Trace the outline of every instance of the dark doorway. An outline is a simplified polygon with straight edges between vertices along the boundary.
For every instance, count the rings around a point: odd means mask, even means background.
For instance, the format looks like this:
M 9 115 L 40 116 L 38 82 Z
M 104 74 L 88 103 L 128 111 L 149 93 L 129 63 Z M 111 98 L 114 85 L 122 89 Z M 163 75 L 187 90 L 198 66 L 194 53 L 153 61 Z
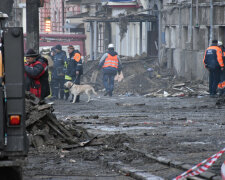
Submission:
M 157 10 L 153 12 L 153 15 L 157 17 L 157 21 L 156 22 L 152 22 L 150 23 L 150 27 L 147 34 L 148 41 L 147 44 L 147 52 L 148 56 L 158 56 L 158 13 L 157 11 L 158 9 L 156 5 L 154 6 L 154 10 Z

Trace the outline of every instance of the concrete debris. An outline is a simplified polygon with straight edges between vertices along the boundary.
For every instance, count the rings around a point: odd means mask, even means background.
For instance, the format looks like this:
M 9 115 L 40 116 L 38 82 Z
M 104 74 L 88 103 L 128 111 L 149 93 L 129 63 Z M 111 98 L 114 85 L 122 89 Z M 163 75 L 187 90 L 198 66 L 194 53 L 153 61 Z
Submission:
M 116 103 L 116 105 L 121 106 L 128 106 L 126 107 L 135 106 L 144 106 L 146 104 L 144 103 L 131 104 L 127 103 Z
M 86 145 L 91 141 L 94 139 L 89 140 L 88 134 L 83 130 L 82 134 L 77 132 L 79 131 L 77 129 L 76 131 L 76 126 L 73 126 L 73 129 L 60 122 L 53 113 L 54 110 L 51 104 L 46 104 L 45 101 L 41 101 L 32 94 L 28 92 L 26 92 L 26 122 L 25 122 L 28 135 L 30 141 L 30 145 L 36 148 L 38 148 L 48 146 L 53 146 L 57 148 L 62 148 L 62 146 L 71 145 L 75 145 L 78 147 L 82 147 Z M 85 133 L 86 138 L 83 138 L 83 137 Z
M 174 94 L 173 93 L 172 97 L 182 97 L 186 95 L 182 92 L 179 92 Z
M 168 92 L 164 91 L 163 96 L 166 97 L 170 96 L 170 94 Z
M 77 161 L 73 159 L 70 159 L 69 162 L 74 163 Z
M 179 83 L 181 84 L 176 84 L 172 86 L 175 88 L 181 87 L 185 86 L 185 83 Z
M 199 80 L 191 81 L 187 81 L 186 79 L 177 77 L 175 72 L 171 69 L 169 69 L 165 66 L 160 66 L 156 58 L 147 58 L 144 54 L 140 56 L 131 57 L 125 56 L 121 57 L 122 65 L 123 67 L 121 80 L 117 75 L 115 79 L 114 90 L 114 94 L 123 95 L 131 94 L 135 96 L 138 95 L 143 95 L 146 97 L 164 97 L 197 96 L 203 96 L 208 95 L 208 85 L 205 84 L 205 82 Z M 102 81 L 102 72 L 98 70 L 98 61 L 89 61 L 84 64 L 84 73 L 82 81 L 85 84 L 92 84 L 96 90 L 104 89 Z M 100 73 L 96 73 L 97 70 Z M 162 92 L 156 92 L 160 90 Z M 167 92 L 164 95 L 164 91 Z

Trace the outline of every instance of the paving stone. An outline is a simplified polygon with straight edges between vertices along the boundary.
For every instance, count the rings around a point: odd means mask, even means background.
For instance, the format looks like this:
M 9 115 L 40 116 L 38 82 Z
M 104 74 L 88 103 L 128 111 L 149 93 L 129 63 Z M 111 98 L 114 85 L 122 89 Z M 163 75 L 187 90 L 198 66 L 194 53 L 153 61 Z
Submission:
M 153 175 L 147 172 L 135 172 L 137 173 L 132 174 L 134 173 L 131 174 L 133 178 L 134 177 L 135 179 L 146 180 L 163 180 L 165 179 L 158 176 Z
M 209 172 L 205 172 L 203 173 L 199 176 L 210 179 L 215 176 L 217 176 L 213 173 Z
M 211 179 L 213 180 L 221 180 L 223 178 L 220 176 L 216 176 Z
M 183 165 L 184 163 L 185 162 L 177 161 L 171 161 L 170 164 L 176 167 L 179 167 Z
M 140 172 L 144 172 L 144 170 L 140 170 L 132 167 L 120 167 L 120 171 L 127 173 L 131 173 Z
M 192 168 L 193 166 L 189 164 L 184 164 L 180 167 L 186 170 L 188 170 Z
M 171 160 L 164 157 L 157 157 L 157 161 L 158 161 L 165 164 L 169 165 L 169 164 Z

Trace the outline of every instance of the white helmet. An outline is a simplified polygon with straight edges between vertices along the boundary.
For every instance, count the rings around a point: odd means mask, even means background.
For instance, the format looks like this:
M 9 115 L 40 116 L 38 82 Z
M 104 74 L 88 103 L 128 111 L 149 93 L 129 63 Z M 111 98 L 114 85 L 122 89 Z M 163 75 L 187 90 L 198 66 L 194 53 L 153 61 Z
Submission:
M 222 41 L 218 41 L 218 46 L 222 46 L 223 45 Z
M 108 48 L 114 48 L 114 44 L 110 44 L 109 43 Z

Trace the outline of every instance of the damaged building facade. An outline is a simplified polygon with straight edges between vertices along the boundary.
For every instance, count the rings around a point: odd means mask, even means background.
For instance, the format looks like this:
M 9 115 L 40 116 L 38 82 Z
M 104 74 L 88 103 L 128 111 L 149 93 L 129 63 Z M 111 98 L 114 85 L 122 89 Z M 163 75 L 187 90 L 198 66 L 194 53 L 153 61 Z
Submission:
M 225 2 L 222 0 L 167 0 L 162 3 L 163 8 L 161 9 L 162 27 L 161 33 L 163 37 L 162 40 L 162 45 L 160 49 L 165 52 L 160 54 L 164 57 L 160 57 L 161 63 L 166 62 L 169 69 L 170 68 L 174 68 L 176 72 L 179 76 L 183 76 L 190 79 L 205 80 L 208 78 L 208 74 L 203 65 L 203 61 L 204 53 L 205 49 L 209 46 L 212 39 L 217 39 L 221 41 L 225 42 L 225 16 L 224 12 Z
M 129 56 L 133 57 L 137 55 L 147 54 L 153 56 L 157 56 L 158 54 L 155 44 L 157 44 L 158 38 L 158 32 L 154 33 L 149 33 L 148 29 L 154 25 L 155 27 L 157 23 L 156 17 L 148 13 L 145 9 L 144 12 L 140 1 L 134 0 L 111 0 L 107 1 L 97 0 L 68 0 L 67 3 L 77 5 L 79 4 L 81 8 L 81 14 L 74 16 L 67 16 L 67 20 L 73 23 L 77 23 L 81 17 L 84 23 L 85 33 L 87 37 L 86 42 L 86 46 L 87 54 L 89 54 L 89 60 L 95 60 L 99 58 L 107 49 L 108 44 L 111 43 L 115 44 L 116 50 L 120 55 L 125 56 Z M 149 35 L 154 35 L 150 38 L 154 38 L 155 43 L 151 48 L 148 39 Z M 155 31 L 158 28 L 154 28 Z
M 212 39 L 217 39 L 225 43 L 225 16 L 224 12 L 225 2 L 222 0 L 150 0 L 148 1 L 139 1 L 142 3 L 143 9 L 150 9 L 149 13 L 153 12 L 153 13 L 157 18 L 158 25 L 157 26 L 159 35 L 158 38 L 158 53 L 159 63 L 162 65 L 166 65 L 168 69 L 173 69 L 178 76 L 194 80 L 208 80 L 208 74 L 203 65 L 203 60 L 205 49 L 209 46 Z M 153 44 L 154 43 L 151 38 L 150 38 L 148 43 Z
M 87 52 L 90 56 L 90 61 L 99 58 L 106 49 L 108 43 L 114 43 L 117 51 L 120 55 L 133 57 L 139 55 L 158 56 L 160 64 L 168 67 L 174 69 L 178 76 L 185 77 L 189 79 L 206 80 L 208 76 L 207 72 L 204 68 L 202 61 L 204 56 L 204 51 L 210 45 L 210 40 L 215 39 L 225 41 L 224 33 L 225 29 L 224 8 L 225 4 L 224 0 L 135 0 L 126 1 L 120 0 L 96 1 L 80 0 L 79 3 L 85 8 L 89 15 L 83 18 L 87 35 L 86 46 Z M 79 1 L 73 0 L 76 4 Z
M 52 34 L 59 32 L 70 34 L 76 36 L 81 34 L 86 36 L 84 45 L 82 46 L 84 54 L 90 60 L 97 60 L 107 49 L 107 45 L 111 43 L 115 44 L 116 50 L 120 55 L 129 57 L 142 56 L 158 57 L 160 64 L 174 70 L 177 75 L 183 77 L 196 80 L 207 80 L 208 76 L 208 72 L 204 68 L 202 61 L 204 56 L 204 51 L 210 45 L 210 40 L 215 39 L 225 42 L 225 4 L 224 0 L 64 0 L 66 1 L 59 0 L 61 11 L 55 10 L 54 3 L 49 4 L 48 8 L 55 12 L 48 15 L 52 22 L 51 25 Z M 40 18 L 45 14 L 46 9 L 40 7 Z M 45 0 L 45 4 L 48 4 L 49 0 Z M 42 20 L 39 25 L 43 25 Z M 58 21 L 59 26 L 55 26 Z M 22 3 L 14 3 L 14 5 Z

